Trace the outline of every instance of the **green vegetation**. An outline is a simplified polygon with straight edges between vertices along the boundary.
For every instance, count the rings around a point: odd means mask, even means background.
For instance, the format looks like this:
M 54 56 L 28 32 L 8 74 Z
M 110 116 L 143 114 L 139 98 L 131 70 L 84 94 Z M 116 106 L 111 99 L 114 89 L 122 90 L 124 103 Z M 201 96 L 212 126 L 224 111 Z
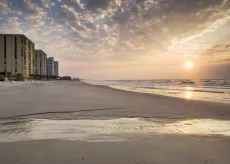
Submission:
M 13 74 L 11 72 L 7 72 L 7 76 L 9 79 L 10 74 L 11 75 Z
M 17 77 L 22 77 L 22 75 L 23 74 L 19 73 L 18 72 Z
M 4 72 L 0 72 L 0 75 L 6 75 L 6 73 Z

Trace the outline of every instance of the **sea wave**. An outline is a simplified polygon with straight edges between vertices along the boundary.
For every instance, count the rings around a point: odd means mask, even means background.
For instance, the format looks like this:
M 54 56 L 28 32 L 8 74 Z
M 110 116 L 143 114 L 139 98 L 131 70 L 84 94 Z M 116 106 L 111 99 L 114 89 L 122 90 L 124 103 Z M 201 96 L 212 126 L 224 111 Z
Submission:
M 102 81 L 88 80 L 87 83 L 95 84 L 96 85 L 105 85 L 109 86 L 113 88 L 124 90 L 137 92 L 157 94 L 167 96 L 178 97 L 180 98 L 191 99 L 209 101 L 219 102 L 230 103 L 230 80 L 104 80 Z
M 195 89 L 179 88 L 170 89 L 168 88 L 164 88 L 150 87 L 142 87 L 145 88 L 151 89 L 166 90 L 170 90 L 174 91 L 172 90 L 179 91 L 189 91 L 187 90 L 195 92 L 200 92 L 215 93 L 219 93 L 230 94 L 230 90 L 229 92 L 225 91 L 221 91 L 207 90 L 201 90 L 203 89 L 199 90 Z

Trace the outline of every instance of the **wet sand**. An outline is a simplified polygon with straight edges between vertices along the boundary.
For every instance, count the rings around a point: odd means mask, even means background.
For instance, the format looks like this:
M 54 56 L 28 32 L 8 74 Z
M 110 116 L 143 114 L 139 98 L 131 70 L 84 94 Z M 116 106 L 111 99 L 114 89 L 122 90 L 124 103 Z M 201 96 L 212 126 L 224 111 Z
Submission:
M 51 82 L 45 83 L 31 83 L 14 87 L 8 88 L 4 90 L 0 90 L 0 102 L 1 106 L 0 113 L 0 118 L 5 118 L 15 116 L 34 114 L 30 117 L 37 118 L 42 118 L 45 116 L 35 115 L 38 113 L 51 113 L 50 117 L 53 118 L 55 113 L 62 112 L 68 114 L 72 112 L 79 111 L 78 116 L 86 116 L 121 117 L 170 118 L 186 119 L 199 118 L 206 118 L 226 120 L 230 120 L 230 105 L 221 103 L 198 101 L 167 97 L 156 95 L 117 90 L 104 86 L 97 86 L 81 83 L 57 82 Z
M 30 164 L 34 163 L 41 164 L 66 164 L 64 163 L 73 164 L 229 164 L 230 159 L 229 155 L 230 145 L 230 139 L 223 137 L 196 137 L 175 135 L 177 136 L 155 136 L 154 138 L 143 140 L 134 140 L 122 142 L 83 142 L 73 141 L 51 140 L 32 141 L 12 143 L 4 143 L 0 144 L 0 163 L 5 164 L 13 164 L 17 163 Z
M 227 135 L 230 129 L 228 122 L 230 119 L 230 105 L 226 104 L 189 100 L 154 95 L 117 90 L 103 86 L 94 86 L 82 83 L 56 82 L 42 82 L 40 83 L 34 83 L 0 89 L 0 133 L 4 135 L 4 140 L 0 137 L 0 163 L 37 163 L 41 164 L 50 163 L 56 164 L 67 163 L 71 164 L 77 163 L 116 164 L 120 163 L 169 164 L 194 164 L 198 163 L 211 164 L 230 164 L 230 158 L 228 154 L 230 151 L 230 136 Z M 82 124 L 81 120 L 89 120 L 87 126 L 91 128 L 96 126 L 96 133 L 88 129 L 81 128 L 76 131 L 76 127 L 68 130 L 69 135 L 71 130 L 73 135 L 79 133 L 83 134 L 87 131 L 91 137 L 91 141 L 82 139 L 68 137 L 70 138 L 46 137 L 50 134 L 41 127 L 45 124 L 39 120 L 73 120 L 77 120 Z M 201 131 L 191 133 L 191 125 L 197 128 L 197 124 L 190 120 L 214 120 L 220 122 L 227 122 L 224 129 L 217 130 L 224 124 L 212 124 L 216 131 L 204 133 L 202 132 L 208 129 L 202 123 Z M 175 130 L 170 129 L 170 133 L 159 133 L 160 126 L 157 131 L 153 128 L 151 124 L 155 123 L 157 119 L 164 125 L 175 125 Z M 114 124 L 107 122 L 99 126 L 97 122 L 108 120 L 121 119 L 128 119 L 127 128 L 122 128 L 125 122 L 119 121 Z M 55 133 L 66 132 L 61 129 L 55 129 L 48 121 L 49 131 L 53 128 Z M 14 142 L 11 138 L 17 136 L 19 133 L 24 139 Z M 119 140 L 105 140 L 104 137 L 111 137 L 115 137 L 119 136 Z M 145 120 L 140 127 L 141 122 L 132 123 L 132 119 Z M 35 136 L 40 130 L 43 130 L 40 138 Z M 33 123 L 24 124 L 23 120 L 28 120 Z M 94 140 L 95 134 L 100 134 L 96 141 Z M 186 126 L 187 133 L 180 126 Z M 94 124 L 89 124 L 90 120 L 95 120 Z M 79 124 L 71 124 L 71 126 L 79 126 Z M 64 122 L 67 128 L 71 127 Z M 186 122 L 182 124 L 178 124 L 178 122 Z

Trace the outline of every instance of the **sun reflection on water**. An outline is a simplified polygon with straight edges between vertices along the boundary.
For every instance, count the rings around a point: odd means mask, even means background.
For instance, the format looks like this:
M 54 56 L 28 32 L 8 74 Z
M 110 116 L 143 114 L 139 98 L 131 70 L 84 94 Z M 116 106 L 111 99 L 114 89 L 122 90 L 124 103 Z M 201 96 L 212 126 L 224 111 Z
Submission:
M 188 100 L 192 98 L 192 87 L 187 87 L 186 86 L 184 95 L 185 99 L 187 99 Z
M 185 96 L 186 99 L 188 100 L 192 98 L 192 92 L 190 91 L 186 91 Z
M 186 87 L 187 92 L 188 91 L 192 90 L 192 87 Z

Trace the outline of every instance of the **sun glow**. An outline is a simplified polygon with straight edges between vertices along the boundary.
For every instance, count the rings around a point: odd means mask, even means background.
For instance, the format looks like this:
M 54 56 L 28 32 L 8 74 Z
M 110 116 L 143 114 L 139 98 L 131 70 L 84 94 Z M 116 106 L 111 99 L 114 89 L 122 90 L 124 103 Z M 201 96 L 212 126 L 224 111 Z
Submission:
M 185 69 L 190 70 L 194 68 L 194 63 L 190 61 L 185 63 L 184 64 Z

